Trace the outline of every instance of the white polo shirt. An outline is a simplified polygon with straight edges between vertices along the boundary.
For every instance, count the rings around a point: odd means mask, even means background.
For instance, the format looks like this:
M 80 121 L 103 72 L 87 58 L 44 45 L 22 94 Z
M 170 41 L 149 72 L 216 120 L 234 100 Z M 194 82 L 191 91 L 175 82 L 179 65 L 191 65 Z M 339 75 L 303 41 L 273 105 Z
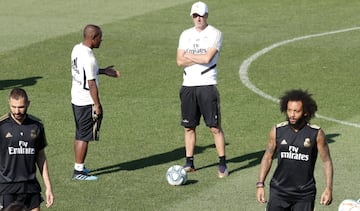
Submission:
M 217 52 L 214 56 L 210 63 L 206 64 L 195 64 L 184 68 L 183 81 L 183 86 L 194 86 L 213 85 L 217 84 L 217 72 L 216 67 L 212 68 L 217 62 L 220 50 L 222 46 L 222 32 L 209 24 L 205 29 L 199 32 L 194 27 L 186 30 L 181 33 L 179 40 L 179 44 L 178 48 L 185 51 L 189 53 L 198 54 L 205 54 L 209 48 L 213 47 L 217 49 Z
M 80 44 L 75 45 L 72 51 L 71 56 L 71 63 L 72 81 L 71 96 L 71 100 L 72 104 L 79 106 L 90 105 L 94 103 L 92 98 L 91 98 L 88 84 L 88 80 L 96 79 L 96 83 L 98 86 L 98 74 L 99 68 L 94 54 L 92 49 L 80 43 Z

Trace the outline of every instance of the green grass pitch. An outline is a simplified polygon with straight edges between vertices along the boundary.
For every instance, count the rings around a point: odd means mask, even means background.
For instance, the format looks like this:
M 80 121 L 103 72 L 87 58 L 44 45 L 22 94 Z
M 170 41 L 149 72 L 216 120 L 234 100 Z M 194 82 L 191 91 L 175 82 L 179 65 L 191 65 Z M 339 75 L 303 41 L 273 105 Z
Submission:
M 0 4 L 1 45 L 0 50 L 0 114 L 8 112 L 7 96 L 12 87 L 21 86 L 27 90 L 32 102 L 28 112 L 44 120 L 49 145 L 46 149 L 55 196 L 55 204 L 51 210 L 207 210 L 241 210 L 248 211 L 265 210 L 264 206 L 257 204 L 255 197 L 255 186 L 260 161 L 271 126 L 283 120 L 277 104 L 256 94 L 241 83 L 239 69 L 242 62 L 254 54 L 276 43 L 304 36 L 358 27 L 360 1 L 351 0 L 342 2 L 337 0 L 300 1 L 280 0 L 260 1 L 229 0 L 225 1 L 208 0 L 209 12 L 209 23 L 223 31 L 224 40 L 218 64 L 223 124 L 227 142 L 227 154 L 230 177 L 223 179 L 217 179 L 217 159 L 212 137 L 208 129 L 202 123 L 198 130 L 198 140 L 195 158 L 197 173 L 187 175 L 189 180 L 185 186 L 173 187 L 166 183 L 165 171 L 172 165 L 184 163 L 183 132 L 180 122 L 180 108 L 178 94 L 182 79 L 182 69 L 176 66 L 176 49 L 181 31 L 193 25 L 189 13 L 192 1 L 159 0 L 155 1 L 136 0 L 132 1 L 69 1 L 33 1 L 3 0 Z M 360 187 L 359 128 L 360 121 L 359 106 L 359 43 L 360 30 L 332 34 L 296 41 L 273 49 L 254 60 L 248 70 L 249 79 L 258 89 L 275 98 L 279 97 L 284 91 L 293 88 L 306 89 L 313 93 L 319 107 L 319 114 L 343 122 L 354 123 L 353 126 L 316 117 L 312 122 L 321 126 L 327 135 L 334 164 L 334 200 L 332 206 L 324 207 L 318 203 L 324 184 L 321 160 L 319 158 L 315 171 L 318 190 L 316 210 L 336 210 L 343 198 L 358 199 Z M 82 27 L 88 23 L 101 25 L 104 33 L 102 47 L 95 51 L 100 66 L 115 65 L 121 72 L 121 79 L 100 77 L 100 90 L 104 113 L 100 142 L 90 144 L 87 165 L 100 179 L 96 182 L 76 182 L 71 180 L 74 159 L 73 150 L 74 126 L 70 101 L 71 76 L 70 71 L 70 54 L 72 47 L 82 39 Z M 265 184 L 270 181 L 271 172 Z

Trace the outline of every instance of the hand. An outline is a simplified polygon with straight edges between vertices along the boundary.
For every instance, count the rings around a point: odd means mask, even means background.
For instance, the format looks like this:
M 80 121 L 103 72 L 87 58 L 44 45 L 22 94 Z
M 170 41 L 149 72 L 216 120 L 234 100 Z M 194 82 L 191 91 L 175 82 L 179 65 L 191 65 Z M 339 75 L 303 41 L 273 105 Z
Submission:
M 265 189 L 263 188 L 257 188 L 256 197 L 257 197 L 257 201 L 262 204 L 264 204 L 268 201 L 265 200 Z
M 116 70 L 112 67 L 114 67 L 114 65 L 110 65 L 112 66 L 109 66 L 105 68 L 104 69 L 104 73 L 108 76 L 117 78 L 120 77 L 120 72 Z
M 332 202 L 332 190 L 330 188 L 326 188 L 322 194 L 321 196 L 320 203 L 322 205 L 326 205 L 326 206 L 331 204 Z
M 46 193 L 46 207 L 48 208 L 52 206 L 54 202 L 54 196 L 52 190 L 48 190 L 47 188 L 45 195 Z
M 95 113 L 94 117 L 96 114 L 96 118 L 97 118 L 103 114 L 101 113 L 103 113 L 101 104 L 97 104 L 99 105 L 94 105 L 94 115 Z

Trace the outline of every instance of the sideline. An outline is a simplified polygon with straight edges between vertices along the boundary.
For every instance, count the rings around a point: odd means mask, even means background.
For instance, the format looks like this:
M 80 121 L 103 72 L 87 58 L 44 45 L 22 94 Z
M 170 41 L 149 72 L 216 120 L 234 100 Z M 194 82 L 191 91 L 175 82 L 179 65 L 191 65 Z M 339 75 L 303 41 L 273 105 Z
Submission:
M 340 33 L 352 31 L 356 30 L 360 30 L 360 27 L 355 27 L 333 31 L 322 33 L 303 36 L 283 41 L 276 43 L 257 52 L 249 57 L 245 60 L 243 62 L 240 67 L 239 74 L 241 82 L 249 89 L 264 98 L 272 101 L 278 103 L 280 100 L 266 93 L 259 89 L 253 84 L 251 82 L 248 76 L 248 71 L 251 64 L 257 59 L 261 56 L 265 54 L 278 47 L 294 42 L 312 38 Z M 339 120 L 329 117 L 323 116 L 317 113 L 316 112 L 316 117 L 329 121 L 344 125 L 360 128 L 360 124 Z

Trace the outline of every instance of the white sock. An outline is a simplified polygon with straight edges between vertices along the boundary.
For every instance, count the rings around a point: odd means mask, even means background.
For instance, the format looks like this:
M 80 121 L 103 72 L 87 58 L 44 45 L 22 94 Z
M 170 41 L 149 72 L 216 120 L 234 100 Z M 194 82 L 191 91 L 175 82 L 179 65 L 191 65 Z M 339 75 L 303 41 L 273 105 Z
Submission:
M 85 163 L 79 164 L 80 163 L 75 163 L 74 165 L 74 169 L 77 171 L 83 171 L 85 165 L 83 164 Z

